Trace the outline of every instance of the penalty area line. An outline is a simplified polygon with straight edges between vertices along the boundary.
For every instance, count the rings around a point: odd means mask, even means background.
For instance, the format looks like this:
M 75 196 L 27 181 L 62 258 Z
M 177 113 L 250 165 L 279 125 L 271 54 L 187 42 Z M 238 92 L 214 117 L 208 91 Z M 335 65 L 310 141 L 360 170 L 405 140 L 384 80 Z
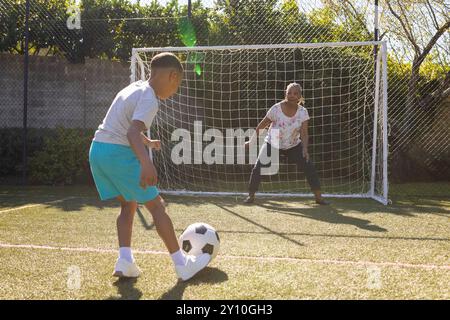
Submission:
M 305 258 L 258 256 L 232 255 L 218 255 L 217 258 L 221 259 L 252 260 L 266 261 L 270 262 L 277 261 L 284 261 L 298 263 L 307 262 L 305 263 L 328 264 L 354 266 L 372 266 L 385 267 L 406 268 L 431 269 L 450 270 L 450 265 L 418 264 L 395 262 L 383 262 L 361 261 L 330 259 L 317 259 Z M 86 247 L 60 247 L 44 245 L 22 244 L 16 244 L 0 243 L 0 248 L 30 249 L 43 250 L 55 250 L 75 252 L 106 253 L 110 253 L 117 254 L 117 249 L 110 249 Z M 134 249 L 132 253 L 150 255 L 168 255 L 167 251 L 147 250 Z
M 48 201 L 46 202 L 33 204 L 16 207 L 3 210 L 0 210 L 0 214 L 9 212 L 21 210 L 31 208 L 45 205 L 50 204 L 57 203 L 73 199 L 79 198 L 80 197 L 72 196 L 70 197 L 68 197 L 56 200 Z

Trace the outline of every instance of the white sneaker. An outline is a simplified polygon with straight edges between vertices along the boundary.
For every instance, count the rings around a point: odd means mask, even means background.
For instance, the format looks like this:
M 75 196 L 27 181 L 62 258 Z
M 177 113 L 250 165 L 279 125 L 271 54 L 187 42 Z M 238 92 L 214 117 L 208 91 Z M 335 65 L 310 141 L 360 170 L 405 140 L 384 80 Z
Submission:
M 140 276 L 141 272 L 134 261 L 130 262 L 122 258 L 119 258 L 116 263 L 115 266 L 113 276 L 118 277 L 130 277 L 135 278 Z
M 197 273 L 206 267 L 211 260 L 211 256 L 207 252 L 196 257 L 191 255 L 186 255 L 186 263 L 184 266 L 176 265 L 175 268 L 178 277 L 184 281 L 185 281 L 193 277 Z

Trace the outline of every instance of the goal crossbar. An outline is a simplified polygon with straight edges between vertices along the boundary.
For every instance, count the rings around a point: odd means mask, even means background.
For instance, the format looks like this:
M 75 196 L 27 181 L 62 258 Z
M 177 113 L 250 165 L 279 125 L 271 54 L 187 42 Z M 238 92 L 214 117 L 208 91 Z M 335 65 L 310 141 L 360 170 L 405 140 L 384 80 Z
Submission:
M 336 42 L 314 43 L 301 43 L 279 44 L 246 45 L 211 46 L 180 47 L 153 47 L 133 48 L 131 53 L 140 52 L 177 52 L 184 51 L 182 52 L 195 51 L 206 51 L 229 50 L 246 50 L 269 49 L 278 49 L 301 48 L 345 47 L 364 46 L 373 46 L 386 44 L 385 40 L 381 41 L 373 41 L 351 42 Z

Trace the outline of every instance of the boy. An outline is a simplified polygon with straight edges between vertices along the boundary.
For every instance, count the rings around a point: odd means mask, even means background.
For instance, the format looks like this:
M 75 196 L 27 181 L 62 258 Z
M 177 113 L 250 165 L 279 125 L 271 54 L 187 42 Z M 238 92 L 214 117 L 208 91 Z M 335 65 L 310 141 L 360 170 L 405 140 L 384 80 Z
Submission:
M 141 273 L 136 264 L 131 251 L 131 240 L 133 219 L 139 202 L 143 204 L 151 212 L 158 234 L 162 239 L 171 255 L 178 278 L 188 280 L 201 270 L 206 267 L 211 258 L 209 254 L 203 254 L 197 257 L 185 255 L 180 249 L 171 220 L 167 214 L 163 200 L 156 189 L 157 177 L 157 172 L 144 146 L 159 150 L 161 141 L 148 139 L 143 133 L 150 127 L 158 109 L 158 98 L 165 99 L 176 93 L 181 82 L 183 73 L 183 68 L 177 57 L 171 53 L 161 53 L 154 56 L 150 63 L 151 71 L 151 78 L 147 81 L 138 81 L 131 84 L 119 92 L 112 103 L 102 123 L 96 132 L 90 149 L 89 158 L 92 174 L 101 200 L 115 198 L 121 203 L 121 210 L 117 220 L 117 226 L 119 245 L 119 256 L 115 266 L 113 276 L 122 277 L 138 277 Z

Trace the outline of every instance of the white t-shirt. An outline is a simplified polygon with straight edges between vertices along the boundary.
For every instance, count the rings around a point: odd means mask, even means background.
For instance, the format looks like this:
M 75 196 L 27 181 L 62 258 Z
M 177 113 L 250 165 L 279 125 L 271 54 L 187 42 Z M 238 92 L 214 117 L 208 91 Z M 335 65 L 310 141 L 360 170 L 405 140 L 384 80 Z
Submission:
M 272 122 L 269 128 L 265 141 L 269 143 L 274 147 L 280 149 L 288 149 L 294 147 L 300 143 L 300 129 L 303 122 L 310 119 L 307 109 L 303 106 L 299 106 L 296 113 L 293 117 L 289 117 L 284 114 L 281 107 L 281 102 L 272 106 L 269 110 L 266 115 Z
M 148 130 L 151 125 L 159 107 L 157 98 L 152 87 L 149 85 L 148 81 L 139 81 L 132 83 L 123 89 L 117 94 L 110 107 L 102 123 L 95 132 L 94 141 L 124 145 L 129 146 L 129 142 L 127 138 L 127 132 L 130 127 L 133 120 L 139 120 L 143 122 Z

